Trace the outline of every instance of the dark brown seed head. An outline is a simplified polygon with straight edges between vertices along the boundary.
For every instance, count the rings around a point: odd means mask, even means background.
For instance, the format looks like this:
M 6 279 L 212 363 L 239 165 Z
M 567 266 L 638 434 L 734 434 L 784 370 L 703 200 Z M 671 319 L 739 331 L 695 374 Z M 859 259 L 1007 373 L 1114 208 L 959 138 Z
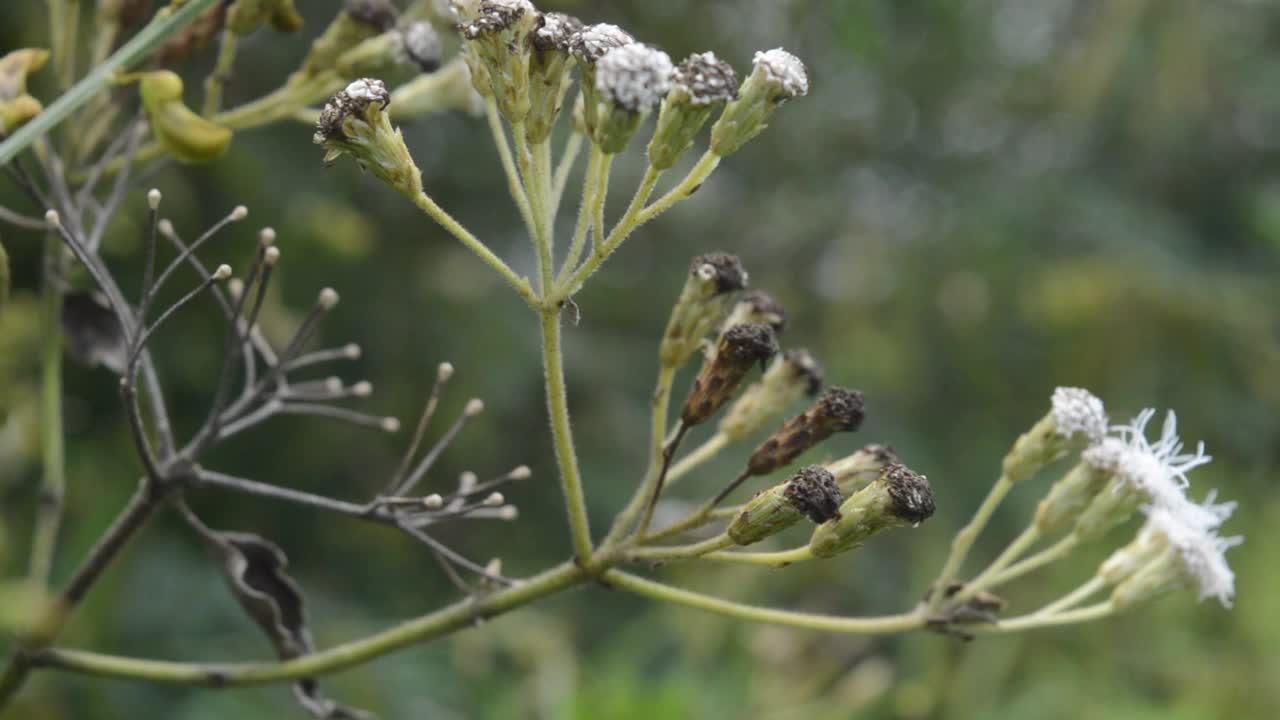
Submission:
M 843 501 L 840 491 L 832 474 L 822 466 L 813 465 L 801 468 L 789 481 L 784 492 L 786 498 L 795 508 L 815 523 L 820 524 L 840 517 L 839 508 Z
M 736 99 L 738 92 L 738 79 L 732 67 L 720 60 L 711 51 L 690 55 L 677 67 L 673 79 L 673 85 L 682 88 L 689 98 L 690 103 L 697 106 L 704 106 Z
M 925 477 L 898 463 L 887 465 L 883 470 L 878 481 L 885 485 L 893 504 L 892 510 L 896 516 L 909 523 L 916 524 L 928 519 L 935 511 L 935 501 L 930 485 Z
M 743 365 L 749 368 L 753 364 L 759 364 L 762 368 L 777 352 L 779 348 L 772 328 L 765 324 L 740 324 L 732 327 L 720 338 L 717 350 L 717 361 L 723 356 L 725 361 Z
M 831 432 L 851 432 L 859 430 L 864 418 L 864 395 L 858 391 L 835 386 L 827 389 L 814 407 L 816 411 L 814 419 L 818 425 L 830 428 Z
M 748 470 L 751 475 L 764 475 L 790 463 L 802 453 L 820 443 L 836 432 L 854 431 L 861 425 L 863 414 L 863 398 L 862 393 L 832 386 L 804 412 L 788 421 L 755 449 L 748 461 Z
M 712 253 L 694 257 L 691 266 L 691 274 L 709 282 L 714 281 L 716 295 L 744 289 L 747 285 L 748 275 L 738 256 L 721 253 Z
M 721 336 L 714 357 L 703 365 L 688 394 L 682 412 L 682 421 L 686 427 L 703 423 L 722 407 L 733 394 L 753 365 L 759 363 L 762 367 L 778 349 L 772 330 L 767 324 L 740 324 L 733 327 Z
M 813 396 L 821 389 L 824 379 L 824 370 L 815 358 L 805 349 L 793 349 L 785 352 L 783 356 L 784 360 L 796 375 L 803 377 L 806 381 L 806 395 Z

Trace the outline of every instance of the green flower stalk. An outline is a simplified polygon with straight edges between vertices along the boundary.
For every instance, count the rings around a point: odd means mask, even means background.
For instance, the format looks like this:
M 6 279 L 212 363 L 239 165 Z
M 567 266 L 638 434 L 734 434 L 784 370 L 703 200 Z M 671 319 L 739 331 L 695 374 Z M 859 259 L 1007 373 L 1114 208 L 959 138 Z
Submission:
M 719 431 L 731 442 L 743 440 L 780 415 L 804 395 L 813 396 L 820 390 L 823 380 L 823 369 L 807 350 L 793 349 L 776 358 L 760 379 L 748 387 L 729 409 L 719 426 Z
M 727 533 L 734 543 L 741 546 L 754 544 L 794 525 L 804 516 L 818 524 L 839 519 L 842 497 L 833 475 L 820 465 L 802 467 L 787 481 L 757 494 L 744 507 L 727 528 Z
M 775 110 L 789 99 L 807 94 L 809 82 L 805 65 L 796 57 L 782 48 L 755 53 L 752 73 L 743 84 L 736 100 L 728 104 L 711 130 L 711 152 L 722 157 L 734 153 L 766 128 L 767 122 Z
M 886 466 L 901 462 L 892 446 L 881 444 L 868 444 L 854 453 L 839 460 L 827 464 L 827 468 L 832 472 L 842 492 L 847 495 L 852 493 L 855 489 L 865 485 L 877 478 Z
M 838 517 L 821 525 L 815 531 L 808 546 L 815 557 L 829 558 L 862 544 L 873 535 L 888 528 L 916 526 L 929 518 L 935 511 L 935 500 L 927 479 L 900 464 L 891 464 L 884 469 L 877 480 L 853 495 L 840 506 Z
M 1072 452 L 1084 449 L 1088 445 L 1099 443 L 1106 433 L 1108 420 L 1102 401 L 1083 388 L 1058 387 L 1051 397 L 1051 410 L 1026 433 L 1019 437 L 1003 462 L 1004 477 L 1010 482 L 1016 483 L 1033 475 L 1046 465 Z
M 365 41 L 392 30 L 395 25 L 397 14 L 395 7 L 389 0 L 347 0 L 343 9 L 312 44 L 299 72 L 304 77 L 313 77 L 329 70 L 334 70 L 340 57 Z
M 399 27 L 394 27 L 386 32 L 366 40 L 339 56 L 335 62 L 335 70 L 343 79 L 352 79 L 369 75 L 379 75 L 405 72 L 430 73 L 439 69 L 443 50 L 443 45 L 440 36 L 428 22 L 418 21 Z
M 732 327 L 719 338 L 715 355 L 704 364 L 692 385 L 685 401 L 681 415 L 681 434 L 689 428 L 703 423 L 715 414 L 733 394 L 752 367 L 758 364 L 762 367 L 777 353 L 778 347 L 772 328 L 764 324 L 740 324 Z
M 484 0 L 480 5 L 475 18 L 460 27 L 471 62 L 474 80 L 487 80 L 490 91 L 505 119 L 513 125 L 523 122 L 531 107 L 529 75 L 532 49 L 532 33 L 542 22 L 541 15 L 528 0 Z M 476 65 L 483 67 L 485 77 L 481 78 Z
M 1204 510 L 1213 519 L 1208 525 L 1199 517 L 1187 517 L 1165 508 L 1151 508 L 1146 523 L 1134 541 L 1111 556 L 1099 569 L 1099 577 L 1115 586 L 1110 601 L 1119 610 L 1131 608 L 1176 590 L 1194 589 L 1202 600 L 1212 597 L 1229 609 L 1234 595 L 1234 575 L 1225 559 L 1225 551 L 1243 542 L 1241 537 L 1220 537 L 1216 528 L 1233 513 L 1235 503 L 1213 505 L 1211 496 L 1205 504 L 1194 506 Z
M 563 13 L 544 13 L 542 17 L 542 24 L 533 32 L 529 74 L 530 96 L 531 107 L 525 122 L 527 140 L 532 146 L 545 141 L 550 135 L 560 114 L 565 96 L 570 85 L 572 64 L 571 43 L 575 35 L 583 26 L 579 19 Z
M 325 163 L 331 163 L 344 154 L 350 154 L 362 168 L 371 172 L 392 187 L 411 199 L 416 199 L 422 192 L 421 174 L 404 143 L 401 132 L 392 126 L 385 110 L 391 99 L 382 81 L 375 79 L 362 79 L 354 82 L 334 96 L 321 112 L 313 140 L 326 148 Z
M 631 43 L 608 51 L 600 59 L 595 67 L 596 122 L 592 138 L 605 154 L 615 154 L 623 151 L 645 117 L 658 106 L 669 87 L 674 69 L 668 55 L 659 49 L 640 43 Z
M 806 410 L 786 423 L 758 446 L 748 460 L 747 476 L 766 475 L 789 464 L 805 451 L 819 444 L 836 432 L 855 432 L 861 427 L 865 414 L 865 401 L 862 392 L 834 386 L 829 388 Z
M 692 261 L 689 277 L 672 311 L 659 351 L 660 360 L 664 369 L 681 367 L 703 344 L 706 337 L 719 322 L 731 293 L 744 289 L 748 281 L 748 275 L 737 256 L 719 253 L 696 256 Z
M 580 89 L 579 102 L 575 104 L 574 115 L 575 128 L 593 138 L 598 121 L 597 116 L 596 67 L 598 62 L 608 51 L 635 42 L 635 38 L 617 26 L 610 24 L 587 25 L 575 33 L 570 42 L 570 50 L 577 62 L 581 77 L 579 84 Z
M 650 165 L 657 170 L 670 169 L 691 146 L 695 138 L 716 107 L 737 97 L 738 79 L 732 67 L 719 59 L 711 52 L 690 55 L 675 69 L 670 89 L 663 99 L 654 134 L 648 146 L 647 152 Z

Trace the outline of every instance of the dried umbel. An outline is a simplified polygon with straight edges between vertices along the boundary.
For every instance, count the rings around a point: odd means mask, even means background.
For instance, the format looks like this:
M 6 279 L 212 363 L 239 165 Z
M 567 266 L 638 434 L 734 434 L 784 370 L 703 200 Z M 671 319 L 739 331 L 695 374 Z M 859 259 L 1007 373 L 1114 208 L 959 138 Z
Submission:
M 848 550 L 864 542 L 873 535 L 887 528 L 916 526 L 933 515 L 935 508 L 933 493 L 926 478 L 900 464 L 892 464 L 884 468 L 878 479 L 846 500 L 839 508 L 839 517 L 818 527 L 811 538 L 809 546 L 812 555 L 821 558 L 829 558 Z
M 533 32 L 529 76 L 531 107 L 525 122 L 527 139 L 530 144 L 536 144 L 544 141 L 549 137 L 560 114 L 564 99 L 571 82 L 572 55 L 570 49 L 575 34 L 583 27 L 581 21 L 574 17 L 563 13 L 544 13 L 542 17 L 542 24 Z
M 695 257 L 692 262 L 689 277 L 672 311 L 659 351 L 662 365 L 673 368 L 681 366 L 701 347 L 706 337 L 716 326 L 725 308 L 729 294 L 747 287 L 748 275 L 737 256 L 721 253 L 713 253 Z
M 864 415 L 864 398 L 861 392 L 840 387 L 830 387 L 809 409 L 787 422 L 754 450 L 748 461 L 748 473 L 753 476 L 765 475 L 790 463 L 801 454 L 838 432 L 853 432 L 860 428 Z
M 701 424 L 715 414 L 732 395 L 753 366 L 763 366 L 779 349 L 771 326 L 760 324 L 740 324 L 732 327 L 720 337 L 714 357 L 704 364 L 690 389 L 681 414 L 681 422 L 685 428 Z
M 654 134 L 648 147 L 648 156 L 651 167 L 661 170 L 670 169 L 691 146 L 695 138 L 717 107 L 737 97 L 738 79 L 732 67 L 717 58 L 712 51 L 690 55 L 674 70 L 670 89 L 663 100 Z
M 767 122 L 777 108 L 789 99 L 808 94 L 808 77 L 804 64 L 796 57 L 782 48 L 756 53 L 753 64 L 753 71 L 741 87 L 737 99 L 729 103 L 711 130 L 711 151 L 722 157 L 734 153 L 767 127 Z
M 484 0 L 480 4 L 475 18 L 460 28 L 472 66 L 473 76 L 478 81 L 487 80 L 490 92 L 503 116 L 510 124 L 522 123 L 529 112 L 531 103 L 529 76 L 533 33 L 542 22 L 541 16 L 528 0 Z
M 362 79 L 354 82 L 331 98 L 320 114 L 313 140 L 326 148 L 325 163 L 331 163 L 343 154 L 350 154 L 364 170 L 368 170 L 401 193 L 413 198 L 422 192 L 421 174 L 413 161 L 398 129 L 393 128 L 385 111 L 390 97 L 382 81 L 374 79 Z
M 760 380 L 750 385 L 732 405 L 719 425 L 719 430 L 731 441 L 740 441 L 779 416 L 803 396 L 816 394 L 820 390 L 823 380 L 823 369 L 807 350 L 793 349 L 776 358 Z
M 752 498 L 725 531 L 737 545 L 748 545 L 758 542 L 792 526 L 804 516 L 818 524 L 838 519 L 842 496 L 832 474 L 820 465 L 802 468 L 784 483 L 763 491 Z
M 596 124 L 592 136 L 603 152 L 613 154 L 623 151 L 645 116 L 657 107 L 670 86 L 673 67 L 666 53 L 654 47 L 639 43 L 630 43 L 606 52 L 595 65 Z

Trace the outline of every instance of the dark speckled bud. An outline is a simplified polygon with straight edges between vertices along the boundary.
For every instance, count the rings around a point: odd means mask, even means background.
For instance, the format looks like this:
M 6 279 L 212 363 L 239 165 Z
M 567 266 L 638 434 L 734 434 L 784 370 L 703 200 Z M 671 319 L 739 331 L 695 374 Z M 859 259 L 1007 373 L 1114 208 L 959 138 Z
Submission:
M 808 466 L 801 469 L 786 482 L 759 493 L 749 501 L 726 531 L 737 545 L 749 545 L 773 535 L 793 525 L 804 516 L 819 524 L 838 518 L 842 497 L 831 473 L 821 466 Z
M 684 404 L 681 418 L 684 425 L 690 427 L 703 423 L 718 411 L 732 395 L 753 366 L 758 364 L 762 366 L 779 350 L 772 329 L 766 324 L 743 324 L 734 326 L 720 337 L 714 357 L 705 363 L 696 377 Z
M 831 387 L 812 405 L 800 415 L 789 421 L 756 448 L 748 462 L 748 473 L 754 476 L 765 475 L 788 464 L 805 451 L 820 443 L 835 433 L 856 431 L 861 426 L 864 415 L 864 399 L 862 393 L 839 387 Z
M 706 52 L 689 56 L 675 69 L 671 86 L 663 100 L 653 137 L 648 147 L 649 162 L 655 169 L 664 170 L 673 166 L 692 144 L 696 136 L 717 107 L 737 97 L 738 78 L 732 67 L 717 58 L 714 53 Z
M 838 519 L 819 525 L 812 536 L 809 547 L 814 557 L 829 558 L 863 543 L 871 536 L 887 528 L 915 526 L 932 516 L 935 510 L 934 496 L 927 479 L 904 466 L 896 463 L 885 467 L 878 479 L 852 496 L 840 506 Z
M 736 256 L 720 253 L 699 255 L 693 259 L 688 279 L 674 307 L 660 347 L 660 360 L 665 367 L 680 367 L 701 347 L 704 339 L 717 325 L 722 315 L 730 293 L 746 287 L 748 276 L 741 262 Z
M 532 33 L 532 52 L 530 60 L 529 75 L 531 106 L 526 121 L 526 135 L 530 144 L 537 144 L 549 138 L 561 110 L 566 92 L 569 86 L 572 55 L 570 51 L 571 42 L 575 35 L 583 26 L 580 20 L 567 14 L 553 12 L 542 14 L 541 25 Z

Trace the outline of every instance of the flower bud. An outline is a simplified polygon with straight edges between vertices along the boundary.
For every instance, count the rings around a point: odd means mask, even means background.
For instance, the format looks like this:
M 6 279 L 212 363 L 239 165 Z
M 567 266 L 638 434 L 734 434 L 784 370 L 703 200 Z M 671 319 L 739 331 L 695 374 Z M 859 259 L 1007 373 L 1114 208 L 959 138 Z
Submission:
M 550 136 L 560 112 L 569 86 L 572 55 L 570 49 L 574 34 L 584 27 L 579 19 L 566 14 L 553 12 L 542 14 L 542 24 L 532 34 L 532 51 L 529 68 L 530 110 L 526 120 L 526 136 L 529 143 L 535 145 L 544 141 Z
M 0 131 L 6 134 L 11 133 L 41 112 L 43 107 L 39 100 L 27 93 L 27 80 L 29 75 L 39 70 L 48 62 L 49 51 L 38 48 L 25 48 L 9 52 L 0 59 Z
M 335 62 L 335 70 L 343 79 L 352 79 L 369 75 L 382 75 L 407 72 L 418 73 L 430 73 L 439 69 L 443 50 L 442 42 L 437 32 L 428 22 L 418 21 L 402 27 L 394 27 L 389 31 L 363 41 L 339 56 Z
M 226 28 L 237 35 L 246 35 L 258 29 L 261 25 L 269 23 L 278 32 L 295 32 L 303 26 L 303 19 L 296 9 L 294 0 L 234 0 L 227 9 Z
M 1053 485 L 1047 495 L 1038 505 L 1035 517 L 1035 524 L 1041 532 L 1049 533 L 1064 528 L 1079 519 L 1113 474 L 1088 462 L 1080 462 Z
M 310 77 L 324 71 L 334 69 L 339 58 L 369 39 L 388 32 L 395 26 L 397 12 L 390 0 L 347 0 L 343 9 L 312 44 L 300 70 L 301 75 Z
M 472 67 L 473 79 L 487 79 L 491 93 L 504 117 L 513 125 L 524 120 L 531 107 L 529 78 L 532 33 L 541 23 L 541 16 L 528 0 L 485 0 L 479 4 L 478 13 L 473 20 L 461 26 L 461 32 L 466 42 L 467 56 Z M 485 78 L 481 78 L 476 66 L 483 66 Z
M 583 27 L 574 34 L 570 42 L 570 51 L 577 61 L 581 76 L 579 84 L 581 105 L 581 131 L 590 136 L 594 136 L 597 120 L 596 66 L 605 53 L 613 49 L 635 42 L 633 37 L 614 24 L 596 24 Z M 579 116 L 575 105 L 575 128 Z
M 734 326 L 720 337 L 715 355 L 703 365 L 689 392 L 682 411 L 681 420 L 685 427 L 692 427 L 705 422 L 728 400 L 751 368 L 758 364 L 762 366 L 777 353 L 778 347 L 773 331 L 767 324 L 743 324 Z
M 705 337 L 717 324 L 726 304 L 728 294 L 746 287 L 748 276 L 739 259 L 733 255 L 714 253 L 694 257 L 689 277 L 672 311 L 660 348 L 660 359 L 663 367 L 674 368 L 683 365 L 701 346 Z
M 788 351 L 774 360 L 760 380 L 750 385 L 730 408 L 719 426 L 719 431 L 731 441 L 741 440 L 762 427 L 782 413 L 803 395 L 815 395 L 822 386 L 823 370 L 817 362 L 806 350 L 798 349 Z
M 737 545 L 746 546 L 767 538 L 795 524 L 804 516 L 819 524 L 838 518 L 842 497 L 831 473 L 821 466 L 808 466 L 802 468 L 787 481 L 757 494 L 745 506 L 728 527 L 727 533 Z
M 368 170 L 395 189 L 412 199 L 422 192 L 421 175 L 405 145 L 400 131 L 392 127 L 385 111 L 390 98 L 382 81 L 374 79 L 362 79 L 354 82 L 331 98 L 320 114 L 313 140 L 326 148 L 325 162 L 329 164 L 345 153 L 350 154 L 363 169 Z
M 801 414 L 787 422 L 754 450 L 748 461 L 748 474 L 754 476 L 766 475 L 790 463 L 801 454 L 837 432 L 852 432 L 860 429 L 864 416 L 864 398 L 861 392 L 833 386 L 827 389 L 817 401 Z
M 711 151 L 722 158 L 735 152 L 767 127 L 767 122 L 776 108 L 791 98 L 808 94 L 808 78 L 805 65 L 796 57 L 782 48 L 755 53 L 752 73 L 743 84 L 736 99 L 727 106 L 711 130 Z
M 726 329 L 736 324 L 749 323 L 764 323 L 770 325 L 779 334 L 785 329 L 786 321 L 786 312 L 784 307 L 765 291 L 755 290 L 743 294 L 734 305 L 722 327 Z
M 596 64 L 595 85 L 597 103 L 596 122 L 592 138 L 606 154 L 615 154 L 623 150 L 645 116 L 658 106 L 669 87 L 673 68 L 668 54 L 656 48 L 639 43 L 632 43 L 607 51 Z
M 838 518 L 822 524 L 815 531 L 808 546 L 815 557 L 829 558 L 865 542 L 869 537 L 886 528 L 916 526 L 931 516 L 935 510 L 934 496 L 926 478 L 899 464 L 885 466 L 878 479 L 852 496 L 841 505 Z
M 1033 475 L 1046 465 L 1060 458 L 1069 452 L 1083 449 L 1087 444 L 1099 442 L 1106 432 L 1108 421 L 1101 400 L 1082 388 L 1058 387 L 1053 393 L 1050 412 L 1017 440 L 1003 462 L 1004 475 L 1010 481 L 1017 482 Z
M 143 107 L 156 139 L 165 150 L 181 162 L 190 163 L 208 162 L 222 155 L 229 146 L 232 138 L 232 131 L 197 114 L 183 103 L 183 82 L 177 74 L 166 70 L 142 73 L 139 85 L 139 91 Z
M 850 494 L 857 488 L 867 484 L 877 478 L 886 466 L 900 462 L 899 457 L 891 446 L 880 444 L 869 444 L 854 453 L 840 460 L 827 464 L 827 468 L 832 472 L 843 494 Z
M 455 57 L 437 72 L 420 74 L 412 80 L 399 86 L 392 92 L 387 111 L 391 119 L 399 120 L 455 110 L 474 115 L 483 114 L 485 101 L 476 92 L 472 86 L 469 69 L 464 59 Z
M 648 147 L 649 164 L 656 169 L 663 170 L 671 168 L 687 150 L 716 107 L 737 97 L 738 80 L 731 66 L 721 61 L 711 52 L 691 55 L 675 69 L 670 90 L 663 99 L 654 134 Z

